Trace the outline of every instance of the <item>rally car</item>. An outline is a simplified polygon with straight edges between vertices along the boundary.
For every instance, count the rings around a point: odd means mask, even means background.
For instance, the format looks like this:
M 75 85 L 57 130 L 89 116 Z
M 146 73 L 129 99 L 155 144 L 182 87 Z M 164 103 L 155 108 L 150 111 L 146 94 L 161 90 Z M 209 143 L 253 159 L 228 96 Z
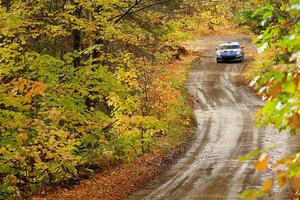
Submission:
M 220 44 L 216 49 L 216 60 L 218 63 L 223 62 L 230 61 L 234 61 L 243 62 L 244 58 L 244 54 L 243 47 L 237 42 L 228 42 L 226 43 Z

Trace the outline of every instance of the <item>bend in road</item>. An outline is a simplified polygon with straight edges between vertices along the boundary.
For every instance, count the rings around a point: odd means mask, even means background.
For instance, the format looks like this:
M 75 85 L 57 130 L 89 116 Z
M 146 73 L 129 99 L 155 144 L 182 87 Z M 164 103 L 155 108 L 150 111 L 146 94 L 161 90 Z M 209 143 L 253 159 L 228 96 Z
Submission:
M 251 166 L 250 162 L 240 163 L 239 158 L 243 155 L 253 150 L 270 146 L 274 144 L 279 145 L 272 158 L 279 158 L 293 150 L 289 148 L 291 141 L 287 134 L 276 134 L 275 130 L 271 128 L 263 128 L 259 129 L 255 128 L 255 122 L 252 117 L 258 107 L 263 105 L 263 102 L 250 93 L 240 84 L 239 79 L 240 74 L 243 70 L 245 64 L 239 63 L 231 63 L 217 64 L 215 60 L 215 47 L 220 43 L 226 41 L 238 41 L 247 47 L 245 51 L 255 49 L 247 35 L 229 35 L 220 37 L 216 36 L 208 37 L 199 40 L 191 44 L 196 47 L 204 50 L 200 60 L 194 64 L 189 74 L 189 78 L 186 85 L 191 95 L 197 97 L 198 103 L 195 107 L 195 113 L 198 124 L 198 128 L 193 143 L 185 156 L 181 158 L 178 162 L 152 181 L 143 189 L 133 194 L 129 199 L 162 200 L 196 200 L 239 199 L 239 193 L 249 186 L 256 186 L 261 184 L 263 177 L 258 176 Z M 285 199 L 287 191 L 277 188 L 276 194 L 269 198 L 274 199 Z

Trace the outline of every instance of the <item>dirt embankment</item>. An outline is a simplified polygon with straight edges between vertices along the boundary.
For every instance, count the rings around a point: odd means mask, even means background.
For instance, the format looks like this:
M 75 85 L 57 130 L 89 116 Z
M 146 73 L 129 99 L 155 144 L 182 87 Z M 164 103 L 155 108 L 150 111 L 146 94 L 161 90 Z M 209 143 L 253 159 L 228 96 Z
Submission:
M 40 200 L 44 199 L 55 200 L 59 199 L 70 200 L 94 200 L 92 199 L 99 200 L 116 200 L 121 199 L 125 197 L 131 193 L 141 188 L 148 182 L 177 160 L 183 153 L 187 148 L 187 144 L 179 146 L 176 150 L 169 153 L 151 154 L 140 158 L 136 160 L 132 163 L 127 165 L 122 165 L 109 170 L 106 170 L 96 175 L 95 177 L 81 181 L 80 184 L 68 189 L 64 188 L 61 188 L 54 192 L 50 192 L 45 195 L 33 198 L 31 200 Z

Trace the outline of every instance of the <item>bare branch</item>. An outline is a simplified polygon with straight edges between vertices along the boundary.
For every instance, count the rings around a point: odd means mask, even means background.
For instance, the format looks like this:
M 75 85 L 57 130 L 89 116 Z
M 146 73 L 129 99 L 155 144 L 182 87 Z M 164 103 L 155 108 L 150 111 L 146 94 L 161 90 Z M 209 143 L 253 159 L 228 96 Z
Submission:
M 117 23 L 125 17 L 138 5 L 140 4 L 138 3 L 140 3 L 144 0 L 135 0 L 135 3 L 130 6 L 125 12 L 110 19 L 109 20 L 109 21 L 113 20 L 117 18 L 118 19 L 114 22 Z
M 146 9 L 147 8 L 161 4 L 167 3 L 167 2 L 171 0 L 165 0 L 163 1 L 154 3 L 143 6 L 143 7 L 129 13 L 127 14 L 133 14 Z
M 133 9 L 140 4 L 142 0 L 136 0 L 136 2 L 126 10 L 127 11 L 121 14 L 111 18 L 110 20 L 109 18 L 109 21 L 113 20 L 117 18 L 118 19 L 114 22 L 117 23 L 121 20 L 125 18 L 127 16 L 131 14 L 133 14 L 141 11 L 146 9 L 147 8 L 152 7 L 156 5 L 163 4 L 168 2 L 171 0 L 165 0 L 158 2 L 157 2 L 150 4 L 144 6 L 135 10 Z

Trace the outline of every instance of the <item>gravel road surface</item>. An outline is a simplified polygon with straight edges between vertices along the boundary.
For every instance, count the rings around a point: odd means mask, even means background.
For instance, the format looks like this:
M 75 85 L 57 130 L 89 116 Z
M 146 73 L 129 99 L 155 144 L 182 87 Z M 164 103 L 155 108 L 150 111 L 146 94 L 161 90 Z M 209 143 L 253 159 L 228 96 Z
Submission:
M 240 82 L 239 78 L 244 67 L 244 63 L 225 63 L 217 64 L 215 58 L 215 47 L 220 43 L 228 41 L 238 41 L 244 46 L 246 52 L 252 51 L 256 48 L 251 44 L 250 38 L 246 35 L 229 35 L 225 36 L 214 36 L 202 38 L 188 45 L 203 50 L 203 53 L 198 61 L 195 62 L 189 74 L 189 78 L 186 84 L 190 94 L 196 97 L 198 102 L 194 109 L 198 124 L 198 129 L 190 148 L 187 152 L 178 162 L 152 181 L 143 189 L 135 193 L 128 198 L 131 200 L 137 200 L 141 199 L 150 200 L 212 200 L 225 199 L 230 200 L 239 199 L 239 193 L 249 187 L 261 185 L 262 181 L 267 178 L 271 170 L 262 177 L 255 172 L 250 161 L 245 163 L 239 162 L 239 158 L 243 155 L 255 149 L 268 147 L 275 145 L 279 146 L 270 154 L 271 159 L 279 158 L 288 154 L 296 148 L 292 138 L 283 133 L 279 134 L 276 130 L 270 127 L 266 128 L 256 128 L 256 123 L 253 119 L 253 115 L 258 107 L 262 106 L 263 102 L 253 94 L 249 92 Z M 285 189 L 275 188 L 274 194 L 264 198 L 278 200 L 288 199 L 288 193 Z

